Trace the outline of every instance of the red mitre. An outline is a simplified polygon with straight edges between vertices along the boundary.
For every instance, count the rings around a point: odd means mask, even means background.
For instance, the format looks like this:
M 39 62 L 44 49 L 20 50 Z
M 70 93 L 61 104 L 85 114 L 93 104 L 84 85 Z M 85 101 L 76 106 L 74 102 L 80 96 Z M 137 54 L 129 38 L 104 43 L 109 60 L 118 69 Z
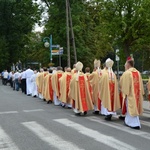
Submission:
M 134 59 L 130 56 L 126 58 L 128 59 L 125 61 L 133 61 Z

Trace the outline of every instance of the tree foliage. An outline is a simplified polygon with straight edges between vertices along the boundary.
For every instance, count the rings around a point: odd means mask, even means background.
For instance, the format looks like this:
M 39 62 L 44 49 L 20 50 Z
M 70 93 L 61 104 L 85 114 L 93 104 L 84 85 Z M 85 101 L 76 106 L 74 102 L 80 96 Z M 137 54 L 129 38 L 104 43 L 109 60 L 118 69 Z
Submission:
M 149 40 L 150 42 L 150 1 L 148 0 L 70 0 L 70 4 L 72 16 L 73 26 L 77 51 L 78 60 L 83 62 L 85 66 L 93 66 L 93 62 L 95 58 L 99 58 L 104 61 L 108 56 L 114 59 L 115 57 L 115 50 L 120 49 L 119 55 L 121 60 L 120 64 L 122 68 L 126 57 L 132 53 L 135 58 L 137 67 L 141 70 L 149 69 L 150 47 Z M 42 39 L 46 36 L 53 35 L 53 44 L 60 44 L 64 49 L 64 54 L 62 57 L 62 65 L 66 66 L 67 62 L 66 17 L 66 7 L 65 0 L 41 0 L 40 6 L 34 3 L 31 0 L 0 0 L 0 17 L 2 18 L 0 21 L 0 41 L 1 39 L 0 48 L 0 59 L 1 67 L 6 67 L 19 59 L 24 62 L 33 61 L 41 62 L 43 66 L 47 66 L 49 62 L 49 49 L 44 48 Z M 47 10 L 48 18 L 44 20 L 44 14 L 42 22 L 45 26 L 44 32 L 41 34 L 31 32 L 35 23 L 40 23 L 40 15 Z M 74 59 L 73 46 L 71 44 L 71 62 L 73 65 Z M 53 56 L 53 62 L 58 66 L 58 56 Z M 72 43 L 71 33 L 70 35 L 70 43 Z
M 23 57 L 24 46 L 28 43 L 28 34 L 32 31 L 34 24 L 40 20 L 40 15 L 41 13 L 39 9 L 38 10 L 38 5 L 32 2 L 32 0 L 1 0 L 0 3 L 0 19 L 1 17 L 0 24 L 0 41 L 2 41 L 0 45 L 0 56 L 1 64 L 1 69 L 5 67 L 9 67 L 13 64 L 11 63 L 16 63 L 17 61 Z
M 114 47 L 115 47 L 119 48 L 122 52 L 121 53 L 126 57 L 133 53 L 133 54 L 138 62 L 142 60 L 143 55 L 146 53 L 148 54 L 148 48 L 150 37 L 149 33 L 150 31 L 150 8 L 149 10 L 150 5 L 150 1 L 148 0 L 116 0 L 114 1 L 110 0 L 106 0 L 108 1 L 103 1 L 103 16 L 105 24 L 108 34 L 112 35 L 114 42 Z M 147 61 L 149 59 L 143 58 Z M 137 65 L 140 67 L 140 64 Z M 145 51 L 144 53 L 142 52 Z M 139 55 L 140 52 L 140 57 Z
M 72 15 L 73 24 L 73 28 L 75 36 L 75 40 L 77 49 L 77 54 L 78 60 L 89 66 L 93 66 L 93 60 L 96 58 L 104 57 L 107 53 L 108 51 L 112 50 L 112 46 L 109 42 L 108 39 L 105 39 L 105 35 L 103 35 L 97 30 L 101 30 L 97 27 L 100 26 L 100 22 L 99 18 L 98 10 L 95 10 L 97 6 L 93 6 L 88 4 L 85 0 L 84 1 L 78 0 L 70 0 L 71 11 Z M 49 18 L 46 24 L 46 29 L 44 33 L 46 35 L 52 34 L 53 36 L 53 43 L 58 44 L 59 44 L 64 47 L 63 63 L 64 67 L 67 63 L 66 64 L 67 58 L 66 60 L 67 55 L 66 40 L 67 39 L 66 34 L 66 8 L 65 1 L 59 0 L 46 0 L 49 4 L 49 9 L 48 14 L 49 12 Z M 71 59 L 72 64 L 74 63 L 73 48 L 71 44 Z M 73 41 L 70 37 L 70 43 Z M 97 14 L 98 16 L 96 19 Z
M 78 60 L 80 60 L 85 64 L 91 66 L 94 58 L 103 58 L 107 56 L 108 52 L 113 51 L 115 54 L 115 49 L 120 49 L 120 56 L 123 64 L 126 57 L 132 53 L 138 59 L 143 60 L 137 56 L 137 52 L 143 54 L 142 50 L 146 49 L 144 53 L 148 53 L 149 41 L 150 35 L 149 37 L 150 27 L 150 11 L 149 7 L 150 5 L 150 1 L 146 0 L 100 0 L 88 0 L 90 1 L 82 0 L 84 1 L 78 0 L 70 0 L 71 8 L 73 23 L 73 27 L 75 34 L 75 38 L 77 49 Z M 54 40 L 55 43 L 59 43 L 66 48 L 66 29 L 65 6 L 65 1 L 59 0 L 46 0 L 49 7 L 49 18 L 46 24 L 46 29 L 44 33 L 47 34 L 53 34 Z M 73 53 L 71 50 L 72 59 L 73 61 Z M 63 59 L 66 61 L 66 54 Z

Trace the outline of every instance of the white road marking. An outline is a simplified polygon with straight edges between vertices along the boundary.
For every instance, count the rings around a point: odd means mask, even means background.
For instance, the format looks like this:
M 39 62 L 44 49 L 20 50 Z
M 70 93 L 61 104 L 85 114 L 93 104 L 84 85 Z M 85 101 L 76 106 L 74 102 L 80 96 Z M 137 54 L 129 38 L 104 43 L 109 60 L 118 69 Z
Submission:
M 65 126 L 72 128 L 80 133 L 89 137 L 93 139 L 110 147 L 119 150 L 136 150 L 136 148 L 134 148 L 134 147 L 127 144 L 116 139 L 114 138 L 116 137 L 111 137 L 103 134 L 95 130 L 90 129 L 74 122 L 67 119 L 56 119 L 53 121 L 55 121 L 59 123 L 64 125 Z
M 0 112 L 0 115 L 5 114 L 15 114 L 19 112 L 17 111 L 6 111 L 4 112 Z
M 42 109 L 36 109 L 32 110 L 23 110 L 23 112 L 40 112 L 45 110 Z
M 74 115 L 69 115 L 72 117 L 77 117 Z
M 140 124 L 150 127 L 150 122 L 145 121 L 141 120 L 140 122 L 142 123 Z
M 111 122 L 111 124 L 97 117 L 91 116 L 93 117 L 86 117 L 87 120 L 88 118 L 88 120 L 96 122 L 110 127 L 123 131 L 134 135 L 137 135 L 143 138 L 150 140 L 150 134 L 149 133 L 138 130 L 134 130 L 129 128 L 129 127 L 124 126 L 113 122 Z
M 26 122 L 22 123 L 23 125 L 35 134 L 43 141 L 47 143 L 51 146 L 57 148 L 59 150 L 84 150 L 80 148 L 76 145 L 68 141 L 63 140 L 63 139 L 52 132 L 48 130 L 41 125 L 36 122 L 32 121 L 34 122 Z
M 19 150 L 19 149 L 13 142 L 10 137 L 6 134 L 4 130 L 0 127 L 0 149 L 3 150 Z
M 150 109 L 146 109 L 145 111 L 144 109 L 144 113 L 146 113 L 150 114 Z
M 141 116 L 148 117 L 150 118 L 150 114 L 146 113 L 142 113 L 144 114 Z

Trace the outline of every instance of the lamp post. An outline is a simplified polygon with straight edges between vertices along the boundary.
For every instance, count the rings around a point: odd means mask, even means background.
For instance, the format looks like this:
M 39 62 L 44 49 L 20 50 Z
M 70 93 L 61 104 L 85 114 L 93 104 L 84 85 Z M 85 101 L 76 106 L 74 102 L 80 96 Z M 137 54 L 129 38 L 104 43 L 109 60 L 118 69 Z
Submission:
M 116 49 L 116 55 L 117 67 L 117 76 L 119 80 L 119 63 L 120 59 L 118 55 L 119 51 L 119 49 Z
M 44 45 L 47 49 L 48 47 L 50 51 L 50 62 L 52 63 L 53 58 L 52 57 L 52 35 L 49 36 L 51 37 L 44 37 L 43 39 Z M 48 41 L 49 41 L 49 42 L 48 43 Z

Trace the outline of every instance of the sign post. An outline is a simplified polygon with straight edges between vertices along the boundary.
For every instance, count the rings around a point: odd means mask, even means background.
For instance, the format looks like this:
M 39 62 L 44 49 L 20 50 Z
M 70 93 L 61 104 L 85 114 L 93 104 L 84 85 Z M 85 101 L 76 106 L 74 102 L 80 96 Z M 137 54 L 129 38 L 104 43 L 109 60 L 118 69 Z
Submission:
M 44 37 L 43 42 L 44 42 L 44 46 L 48 48 L 49 48 L 50 52 L 50 61 L 52 64 L 53 58 L 51 58 L 55 55 L 59 55 L 59 64 L 61 67 L 61 56 L 63 53 L 63 47 L 59 47 L 61 46 L 57 44 L 58 45 L 52 45 L 52 35 L 49 36 L 51 37 Z M 57 49 L 52 49 L 55 48 Z M 49 39 L 49 43 L 48 41 Z

